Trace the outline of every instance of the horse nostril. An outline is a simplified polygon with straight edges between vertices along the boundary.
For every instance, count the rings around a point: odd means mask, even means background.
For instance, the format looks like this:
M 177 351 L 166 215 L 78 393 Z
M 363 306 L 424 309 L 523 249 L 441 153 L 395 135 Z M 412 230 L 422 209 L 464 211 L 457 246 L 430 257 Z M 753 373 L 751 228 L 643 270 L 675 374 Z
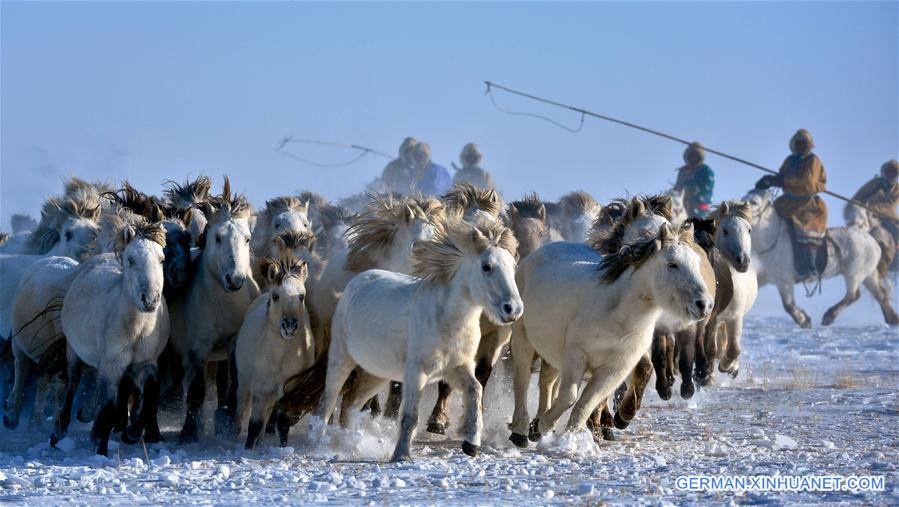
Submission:
M 706 303 L 704 300 L 700 299 L 695 302 L 696 305 L 698 309 L 702 312 L 704 312 L 706 307 Z
M 226 274 L 225 276 L 225 280 L 228 285 L 231 285 L 232 281 L 232 278 L 230 274 Z
M 503 309 L 506 314 L 510 314 L 513 312 L 513 308 L 511 304 L 510 303 L 506 303 L 503 305 Z

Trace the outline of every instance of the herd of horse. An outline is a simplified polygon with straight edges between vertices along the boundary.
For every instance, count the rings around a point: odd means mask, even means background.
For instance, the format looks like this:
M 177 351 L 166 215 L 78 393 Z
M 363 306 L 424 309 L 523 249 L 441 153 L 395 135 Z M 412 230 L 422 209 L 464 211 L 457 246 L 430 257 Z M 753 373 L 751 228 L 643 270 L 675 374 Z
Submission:
M 290 428 L 307 415 L 312 439 L 334 420 L 345 425 L 351 413 L 361 410 L 399 419 L 400 433 L 392 459 L 408 460 L 423 388 L 438 382 L 438 399 L 427 421 L 427 431 L 444 435 L 449 424 L 449 399 L 456 390 L 463 398 L 462 452 L 477 456 L 481 443 L 483 390 L 504 350 L 510 350 L 515 404 L 509 440 L 520 448 L 540 439 L 570 409 L 567 431 L 590 427 L 596 439 L 611 439 L 635 417 L 654 371 L 658 395 L 669 400 L 678 373 L 682 398 L 712 381 L 715 370 L 734 376 L 739 372 L 743 318 L 753 305 L 760 285 L 775 284 L 788 313 L 802 328 L 812 325 L 808 315 L 797 307 L 792 292 L 797 281 L 787 223 L 773 210 L 770 191 L 752 191 L 740 200 L 721 202 L 706 219 L 688 218 L 676 193 L 615 199 L 602 206 L 586 192 L 570 192 L 556 202 L 542 201 L 536 193 L 506 204 L 499 192 L 460 182 L 441 198 L 370 193 L 344 202 L 365 202 L 353 210 L 308 191 L 272 199 L 257 211 L 226 180 L 216 195 L 207 176 L 181 183 L 167 182 L 160 198 L 123 183 L 121 189 L 71 178 L 61 196 L 47 199 L 35 229 L 4 237 L 0 252 L 0 383 L 4 396 L 3 424 L 14 430 L 29 403 L 35 422 L 48 410 L 56 417 L 50 438 L 53 446 L 66 436 L 73 410 L 81 422 L 93 421 L 92 437 L 100 454 L 107 454 L 112 431 L 125 443 L 160 441 L 159 410 L 181 411 L 184 416 L 179 442 L 195 442 L 203 432 L 206 392 L 216 392 L 215 433 L 235 437 L 246 427 L 246 446 L 251 449 L 265 432 L 276 433 L 286 445 Z M 829 230 L 827 276 L 844 276 L 847 295 L 824 315 L 825 326 L 858 297 L 862 284 L 880 304 L 887 324 L 899 324 L 890 299 L 890 274 L 878 266 L 881 253 L 863 209 L 848 211 L 849 225 Z M 533 372 L 539 372 L 539 398 L 536 416 L 529 415 L 528 390 Z M 383 408 L 378 394 L 388 392 Z

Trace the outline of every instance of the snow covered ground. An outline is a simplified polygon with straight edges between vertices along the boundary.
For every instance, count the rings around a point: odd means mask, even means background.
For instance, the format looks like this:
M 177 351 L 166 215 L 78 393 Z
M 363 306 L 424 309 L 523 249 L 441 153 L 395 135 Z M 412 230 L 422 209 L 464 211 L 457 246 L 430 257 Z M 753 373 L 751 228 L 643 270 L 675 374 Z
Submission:
M 783 319 L 753 319 L 747 324 L 740 377 L 734 380 L 718 375 L 716 386 L 702 390 L 689 402 L 677 399 L 665 403 L 649 388 L 639 417 L 613 441 L 596 446 L 587 434 L 549 436 L 523 452 L 511 446 L 505 425 L 512 415 L 511 387 L 506 379 L 489 387 L 485 400 L 487 425 L 482 457 L 471 459 L 461 453 L 459 436 L 441 438 L 420 432 L 413 448 L 413 463 L 387 464 L 396 434 L 395 425 L 361 416 L 350 431 L 333 430 L 321 443 L 303 439 L 305 422 L 294 428 L 289 448 L 278 449 L 271 436 L 258 450 L 244 451 L 241 444 L 209 437 L 191 446 L 174 445 L 179 416 L 165 415 L 167 443 L 149 446 L 113 446 L 110 459 L 93 455 L 88 426 L 74 423 L 70 436 L 55 450 L 46 444 L 50 427 L 0 431 L 0 500 L 32 505 L 196 503 L 233 505 L 253 502 L 303 504 L 343 503 L 457 504 L 642 503 L 691 503 L 703 500 L 782 503 L 855 502 L 899 504 L 899 421 L 897 331 L 883 326 L 857 326 L 799 330 Z M 878 493 L 686 493 L 675 488 L 676 476 L 709 474 L 884 475 L 886 491 Z M 434 398 L 432 386 L 421 410 L 423 422 Z

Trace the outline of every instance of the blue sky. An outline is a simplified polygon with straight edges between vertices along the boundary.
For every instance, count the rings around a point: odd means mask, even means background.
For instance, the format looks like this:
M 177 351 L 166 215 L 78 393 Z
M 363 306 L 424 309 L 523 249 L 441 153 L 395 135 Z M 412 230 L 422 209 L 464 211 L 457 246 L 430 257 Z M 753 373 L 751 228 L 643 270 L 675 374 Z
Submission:
M 355 192 L 380 171 L 385 160 L 370 158 L 344 169 L 323 170 L 301 164 L 274 151 L 283 135 L 357 143 L 393 153 L 407 134 L 431 143 L 436 162 L 449 166 L 467 141 L 479 142 L 501 190 L 510 198 L 535 189 L 548 199 L 581 187 L 603 200 L 630 192 L 653 192 L 669 187 L 681 158 L 682 146 L 628 129 L 589 119 L 580 133 L 572 134 L 539 120 L 507 116 L 495 110 L 483 93 L 486 79 L 673 133 L 776 169 L 785 156 L 789 137 L 800 126 L 813 132 L 832 190 L 850 194 L 898 152 L 897 3 L 830 2 L 826 3 L 375 3 L 3 3 L 0 87 L 0 223 L 7 224 L 11 212 L 37 213 L 42 198 L 59 190 L 65 174 L 107 179 L 127 179 L 154 192 L 162 180 L 202 172 L 218 177 L 226 173 L 255 203 L 284 192 L 308 187 L 333 198 Z M 761 174 L 731 162 L 710 157 L 709 163 L 717 173 L 716 199 L 741 197 Z M 546 114 L 576 126 L 578 116 L 497 94 L 503 107 Z M 301 150 L 304 156 L 337 163 L 352 156 L 343 150 Z M 832 201 L 832 223 L 840 223 L 837 205 Z

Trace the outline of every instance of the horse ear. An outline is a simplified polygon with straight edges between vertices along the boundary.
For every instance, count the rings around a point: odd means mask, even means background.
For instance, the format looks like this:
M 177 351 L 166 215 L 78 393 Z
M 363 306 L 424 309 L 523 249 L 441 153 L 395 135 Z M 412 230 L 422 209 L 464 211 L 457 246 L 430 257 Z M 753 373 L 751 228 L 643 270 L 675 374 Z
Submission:
M 226 202 L 231 200 L 231 191 L 230 178 L 226 175 L 224 178 L 224 182 L 222 196 Z
M 657 239 L 662 246 L 672 243 L 674 234 L 669 224 L 666 223 L 661 226 Z
M 646 213 L 646 209 L 645 204 L 641 198 L 634 197 L 631 201 L 629 208 L 629 212 L 628 217 L 632 221 Z
M 299 273 L 298 275 L 301 279 L 305 281 L 308 277 L 308 264 L 306 261 L 302 261 L 300 267 Z
M 133 226 L 127 224 L 122 230 L 122 237 L 125 245 L 129 244 L 136 236 L 136 232 Z
M 545 223 L 546 221 L 546 210 L 545 205 L 541 202 L 540 206 L 538 210 L 538 214 L 541 221 Z
M 279 264 L 275 260 L 271 258 L 265 258 L 262 262 L 262 269 L 266 274 L 268 281 L 272 284 L 276 284 L 281 272 Z
M 310 200 L 306 200 L 305 202 L 301 204 L 300 208 L 304 214 L 308 215 L 309 208 L 310 204 Z
M 514 221 L 518 218 L 519 211 L 517 207 L 513 204 L 510 204 L 508 208 L 508 214 L 511 220 Z
M 405 205 L 404 207 L 403 214 L 404 219 L 408 222 L 412 222 L 413 221 L 415 217 L 415 213 L 413 209 L 409 205 Z
M 719 206 L 722 215 L 725 215 L 730 214 L 731 210 L 730 203 L 727 201 L 725 201 L 721 203 L 720 208 Z
M 181 219 L 185 227 L 189 227 L 192 221 L 193 217 L 193 208 L 188 208 L 181 213 Z
M 678 237 L 678 240 L 683 241 L 687 241 L 693 239 L 694 235 L 694 224 L 691 222 L 686 222 L 681 226 Z

